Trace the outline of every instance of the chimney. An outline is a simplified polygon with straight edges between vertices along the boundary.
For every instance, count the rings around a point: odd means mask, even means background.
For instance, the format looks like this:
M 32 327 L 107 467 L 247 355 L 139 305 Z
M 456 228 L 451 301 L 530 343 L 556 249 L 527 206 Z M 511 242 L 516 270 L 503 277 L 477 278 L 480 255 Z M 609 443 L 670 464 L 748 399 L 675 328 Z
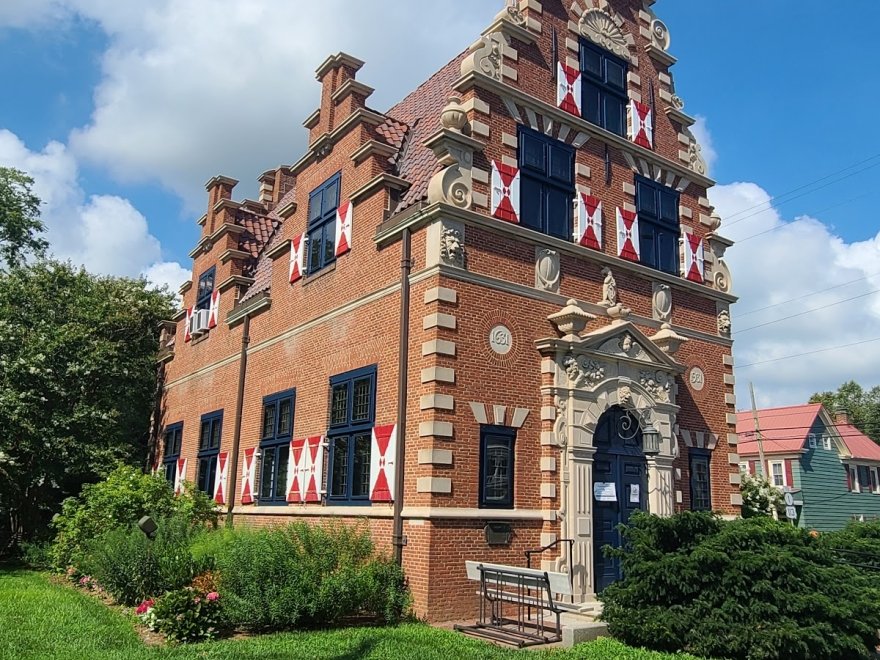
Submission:
M 237 185 L 238 181 L 229 177 L 218 175 L 211 178 L 205 185 L 209 198 L 205 224 L 203 232 L 209 235 L 213 233 L 215 229 L 215 213 L 214 208 L 217 203 L 224 199 L 231 200 L 234 187 Z
M 310 126 L 315 136 L 329 133 L 359 107 L 364 107 L 366 99 L 373 90 L 354 79 L 364 62 L 345 53 L 340 52 L 327 58 L 316 70 L 316 78 L 322 84 L 321 103 L 316 123 Z
M 844 406 L 839 406 L 834 409 L 835 424 L 850 425 L 851 423 L 849 411 Z

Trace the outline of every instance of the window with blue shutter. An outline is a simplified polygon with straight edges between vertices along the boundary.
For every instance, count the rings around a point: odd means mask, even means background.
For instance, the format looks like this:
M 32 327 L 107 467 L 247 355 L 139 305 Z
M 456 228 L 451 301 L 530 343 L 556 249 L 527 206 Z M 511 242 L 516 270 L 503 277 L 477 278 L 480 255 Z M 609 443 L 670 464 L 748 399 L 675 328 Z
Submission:
M 518 134 L 518 148 L 520 175 L 520 224 L 540 232 L 566 240 L 571 240 L 572 235 L 573 201 L 575 193 L 574 174 L 575 150 L 572 146 L 521 125 Z
M 312 274 L 324 268 L 335 261 L 336 210 L 339 204 L 341 174 L 337 173 L 312 192 L 309 197 L 308 224 L 308 256 L 307 273 Z
M 195 309 L 199 310 L 204 309 L 209 309 L 211 300 L 211 296 L 213 292 L 215 284 L 216 267 L 211 267 L 202 274 L 199 279 L 196 297 L 196 304 Z
M 639 227 L 640 255 L 641 263 L 652 268 L 675 275 L 679 275 L 679 238 L 680 234 L 679 215 L 679 193 L 672 188 L 638 175 L 635 179 L 636 195 L 636 203 Z
M 327 437 L 330 456 L 328 475 L 328 502 L 369 504 L 370 473 L 373 429 L 375 421 L 376 379 L 376 366 L 371 366 L 332 377 L 330 383 L 330 420 Z
M 223 410 L 202 415 L 201 420 L 199 441 L 197 457 L 197 488 L 203 492 L 213 496 L 219 450 L 221 442 L 222 430 Z
M 259 496 L 259 504 L 287 504 L 287 477 L 289 461 L 295 410 L 295 390 L 292 389 L 265 397 L 263 401 L 263 407 L 260 450 L 261 454 Z
M 480 435 L 480 457 L 479 508 L 514 508 L 514 450 L 516 435 L 516 430 L 512 428 L 492 425 L 482 425 Z
M 176 464 L 181 451 L 183 422 L 179 422 L 166 426 L 164 435 L 163 468 L 165 477 L 169 484 L 173 487 L 175 486 Z
M 626 116 L 628 99 L 627 92 L 627 63 L 623 60 L 589 41 L 582 39 L 580 43 L 580 65 L 582 76 L 582 118 L 620 136 L 625 135 L 627 125 Z

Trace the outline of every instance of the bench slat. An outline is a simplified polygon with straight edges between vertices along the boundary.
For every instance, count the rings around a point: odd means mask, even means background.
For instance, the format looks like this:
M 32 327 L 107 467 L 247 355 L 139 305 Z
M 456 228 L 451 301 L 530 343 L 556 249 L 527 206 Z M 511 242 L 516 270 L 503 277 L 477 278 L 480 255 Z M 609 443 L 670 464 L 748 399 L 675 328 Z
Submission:
M 514 586 L 520 585 L 531 588 L 542 588 L 548 579 L 550 590 L 553 594 L 572 595 L 571 583 L 568 575 L 564 573 L 545 571 L 533 569 L 473 561 L 465 561 L 468 579 L 476 581 L 481 581 L 481 569 L 492 574 L 491 579 L 505 585 Z

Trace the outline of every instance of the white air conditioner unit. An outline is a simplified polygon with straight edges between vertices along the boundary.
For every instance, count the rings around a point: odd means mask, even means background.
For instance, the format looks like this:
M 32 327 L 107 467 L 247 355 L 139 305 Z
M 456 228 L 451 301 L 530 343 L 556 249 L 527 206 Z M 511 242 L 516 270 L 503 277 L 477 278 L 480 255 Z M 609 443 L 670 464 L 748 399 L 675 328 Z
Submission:
M 192 317 L 191 335 L 194 337 L 199 336 L 208 331 L 209 319 L 209 310 L 205 309 L 195 311 Z

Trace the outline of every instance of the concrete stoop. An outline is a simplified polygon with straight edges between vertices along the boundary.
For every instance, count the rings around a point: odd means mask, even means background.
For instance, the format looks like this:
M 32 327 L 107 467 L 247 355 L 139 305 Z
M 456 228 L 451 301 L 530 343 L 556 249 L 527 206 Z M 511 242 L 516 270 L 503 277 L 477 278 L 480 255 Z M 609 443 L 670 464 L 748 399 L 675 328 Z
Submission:
M 567 648 L 579 643 L 595 640 L 600 637 L 608 636 L 608 624 L 596 620 L 601 613 L 603 605 L 599 602 L 579 604 L 577 611 L 563 613 L 561 617 L 562 635 L 562 646 Z

